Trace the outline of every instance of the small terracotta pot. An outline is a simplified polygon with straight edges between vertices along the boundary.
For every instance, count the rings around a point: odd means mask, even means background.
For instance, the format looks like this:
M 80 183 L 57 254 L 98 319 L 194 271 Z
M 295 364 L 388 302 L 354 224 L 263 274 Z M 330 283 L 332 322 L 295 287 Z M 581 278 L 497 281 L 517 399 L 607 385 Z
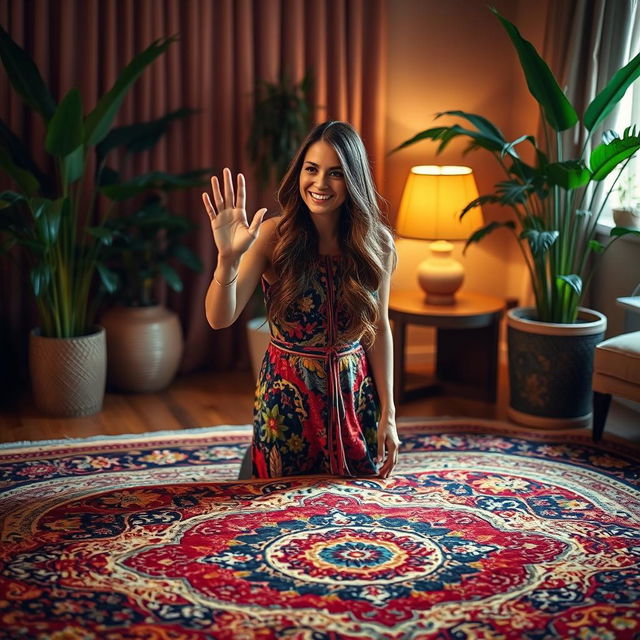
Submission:
M 128 307 L 120 306 L 111 308 L 102 316 L 101 323 L 106 329 L 108 362 L 107 371 L 107 379 L 109 386 L 122 391 L 137 392 L 155 392 L 166 388 L 175 377 L 183 352 L 183 339 L 181 326 L 177 315 L 162 305 L 145 307 Z

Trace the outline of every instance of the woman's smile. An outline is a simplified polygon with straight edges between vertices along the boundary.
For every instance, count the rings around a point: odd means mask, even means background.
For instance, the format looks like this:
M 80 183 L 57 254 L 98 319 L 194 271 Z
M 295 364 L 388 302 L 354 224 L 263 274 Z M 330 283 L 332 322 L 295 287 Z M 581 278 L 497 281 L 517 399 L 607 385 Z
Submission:
M 343 171 L 340 161 L 334 148 L 323 140 L 319 140 L 308 148 L 300 174 L 299 181 L 300 195 L 311 213 L 327 213 L 337 211 L 346 200 L 347 189 Z

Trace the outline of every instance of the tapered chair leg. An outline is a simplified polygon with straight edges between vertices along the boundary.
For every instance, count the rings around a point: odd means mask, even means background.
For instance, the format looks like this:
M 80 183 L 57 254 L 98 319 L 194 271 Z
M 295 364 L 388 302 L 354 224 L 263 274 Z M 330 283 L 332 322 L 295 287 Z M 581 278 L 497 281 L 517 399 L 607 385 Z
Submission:
M 594 390 L 593 395 L 593 429 L 592 436 L 594 441 L 599 441 L 602 437 L 611 400 L 611 394 L 602 393 Z

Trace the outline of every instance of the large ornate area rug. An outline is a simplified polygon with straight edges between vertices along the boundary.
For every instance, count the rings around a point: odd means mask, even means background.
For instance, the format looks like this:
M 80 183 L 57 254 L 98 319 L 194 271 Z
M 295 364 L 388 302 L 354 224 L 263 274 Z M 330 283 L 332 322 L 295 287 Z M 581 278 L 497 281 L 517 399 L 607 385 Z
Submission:
M 597 445 L 577 433 L 522 433 L 504 424 L 470 420 L 412 421 L 401 426 L 403 446 L 399 471 L 390 479 L 305 477 L 259 482 L 234 480 L 250 434 L 248 427 L 226 427 L 166 433 L 1 447 L 0 638 L 39 640 L 70 640 L 341 639 L 438 640 L 487 639 L 524 640 L 564 639 L 599 640 L 640 638 L 640 458 L 629 445 L 608 439 Z

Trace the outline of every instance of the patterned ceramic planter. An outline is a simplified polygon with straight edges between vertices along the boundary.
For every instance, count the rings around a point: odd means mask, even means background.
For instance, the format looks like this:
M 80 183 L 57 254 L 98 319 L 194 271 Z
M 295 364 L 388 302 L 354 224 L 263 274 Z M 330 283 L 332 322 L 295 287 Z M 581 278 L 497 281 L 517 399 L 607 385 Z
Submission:
M 101 411 L 105 392 L 106 370 L 106 344 L 104 328 L 98 327 L 94 333 L 84 336 L 69 338 L 53 338 L 41 336 L 38 328 L 31 331 L 29 343 L 29 364 L 32 387 L 36 407 L 44 413 L 55 416 L 76 417 L 91 415 Z
M 529 426 L 552 429 L 588 426 L 591 420 L 592 394 L 591 380 L 595 345 L 603 339 L 606 326 L 606 317 L 595 310 L 580 309 L 577 324 L 544 323 L 534 320 L 536 311 L 532 308 L 515 308 L 507 313 L 510 393 L 509 417 L 515 421 Z

